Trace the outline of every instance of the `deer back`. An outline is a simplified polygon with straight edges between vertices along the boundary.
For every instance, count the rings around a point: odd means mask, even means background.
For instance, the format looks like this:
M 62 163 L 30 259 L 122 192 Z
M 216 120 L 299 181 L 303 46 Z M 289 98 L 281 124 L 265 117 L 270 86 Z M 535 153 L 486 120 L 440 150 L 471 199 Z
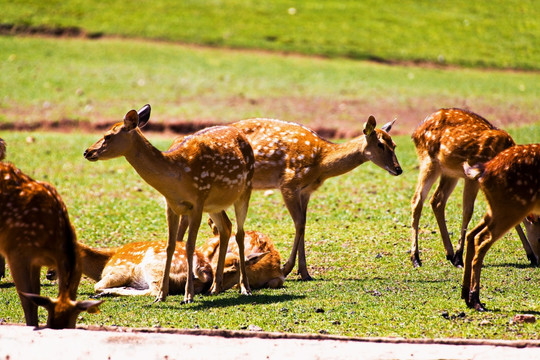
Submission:
M 428 156 L 439 161 L 443 170 L 457 177 L 464 177 L 462 169 L 463 162 L 467 162 L 471 165 L 488 161 L 501 151 L 515 144 L 510 135 L 506 132 L 495 127 L 484 118 L 472 112 L 460 109 L 453 108 L 449 109 L 441 109 L 427 117 L 413 132 L 412 137 L 420 160 Z

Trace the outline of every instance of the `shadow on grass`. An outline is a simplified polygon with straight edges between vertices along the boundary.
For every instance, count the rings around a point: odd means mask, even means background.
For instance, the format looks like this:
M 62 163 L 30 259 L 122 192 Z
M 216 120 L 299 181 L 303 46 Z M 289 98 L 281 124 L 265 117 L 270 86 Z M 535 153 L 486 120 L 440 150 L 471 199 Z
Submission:
M 6 282 L 8 283 L 4 283 L 0 284 L 0 289 L 7 289 L 15 287 L 14 283 L 10 282 Z
M 495 264 L 484 264 L 483 266 L 486 268 L 497 268 L 510 267 L 518 269 L 523 269 L 534 268 L 538 267 L 530 264 L 522 263 L 499 263 Z
M 189 311 L 216 308 L 232 307 L 242 305 L 259 305 L 277 303 L 306 298 L 304 295 L 276 294 L 254 294 L 250 296 L 240 295 L 233 297 L 222 298 L 211 296 L 196 297 L 193 304 L 182 304 L 183 295 L 174 297 L 179 299 L 174 304 L 170 304 L 177 299 L 161 303 L 156 303 L 144 305 L 142 307 L 154 307 L 171 309 L 172 308 L 176 308 L 180 310 L 184 309 Z

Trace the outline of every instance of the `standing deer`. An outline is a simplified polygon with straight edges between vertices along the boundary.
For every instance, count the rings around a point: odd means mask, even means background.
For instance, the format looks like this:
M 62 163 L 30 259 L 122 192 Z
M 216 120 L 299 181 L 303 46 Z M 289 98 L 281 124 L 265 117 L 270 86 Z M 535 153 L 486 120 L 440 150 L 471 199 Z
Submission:
M 182 241 L 184 233 L 189 228 L 186 249 L 188 260 L 188 274 L 184 302 L 192 302 L 194 293 L 193 282 L 193 256 L 195 249 L 196 239 L 203 212 L 208 212 L 218 228 L 220 236 L 220 255 L 211 293 L 216 294 L 220 292 L 226 250 L 230 235 L 221 211 L 234 204 L 237 226 L 236 236 L 240 254 L 240 278 L 242 294 L 251 294 L 246 274 L 244 256 L 244 234 L 243 225 L 246 218 L 251 191 L 251 186 L 254 168 L 254 159 L 253 152 L 245 136 L 236 128 L 225 126 L 207 128 L 176 142 L 165 152 L 161 152 L 149 143 L 140 130 L 150 118 L 150 105 L 146 105 L 138 111 L 132 110 L 126 114 L 123 121 L 112 126 L 103 137 L 85 151 L 84 157 L 91 161 L 104 160 L 124 156 L 142 178 L 164 196 L 167 204 L 168 241 L 167 256 L 163 272 L 163 279 L 160 285 L 161 290 L 156 299 L 161 301 L 165 300 L 168 293 L 169 274 L 176 241 Z M 179 216 L 185 216 L 182 222 Z
M 311 195 L 326 179 L 346 173 L 367 161 L 371 161 L 393 175 L 400 175 L 402 171 L 394 151 L 396 146 L 388 134 L 393 122 L 386 124 L 380 129 L 376 129 L 376 119 L 371 115 L 364 125 L 363 135 L 341 144 L 336 144 L 323 139 L 311 130 L 298 124 L 269 119 L 250 119 L 230 124 L 246 134 L 255 154 L 255 171 L 253 182 L 253 189 L 279 189 L 294 223 L 296 231 L 293 245 L 290 256 L 283 268 L 283 275 L 287 276 L 293 269 L 298 251 L 298 270 L 303 280 L 310 280 L 306 262 L 304 237 L 308 203 Z
M 487 252 L 494 243 L 513 227 L 517 225 L 529 214 L 540 215 L 540 143 L 530 145 L 517 145 L 505 150 L 486 163 L 470 166 L 465 162 L 464 170 L 468 178 L 478 181 L 488 203 L 487 212 L 477 226 L 466 235 L 466 244 L 467 248 L 463 275 L 462 296 L 468 307 L 481 311 L 485 310 L 480 301 L 480 278 L 483 261 Z
M 508 133 L 495 127 L 482 117 L 469 111 L 453 108 L 448 109 L 441 109 L 427 117 L 418 127 L 412 135 L 419 161 L 419 173 L 417 186 L 412 201 L 412 224 L 411 261 L 415 267 L 421 266 L 421 262 L 418 248 L 418 235 L 419 223 L 424 202 L 434 182 L 440 177 L 440 181 L 431 199 L 431 205 L 436 218 L 446 252 L 446 258 L 456 266 L 463 266 L 463 244 L 468 225 L 472 216 L 475 201 L 479 188 L 477 181 L 466 177 L 463 170 L 463 163 L 475 164 L 485 162 L 491 159 L 500 152 L 514 145 L 514 141 Z M 464 179 L 462 224 L 459 242 L 455 254 L 447 229 L 445 215 L 445 209 L 447 201 L 460 178 Z M 533 254 L 521 229 L 518 224 L 516 228 L 532 263 L 537 265 L 539 253 Z
M 80 260 L 76 250 L 77 244 L 75 232 L 70 222 L 66 207 L 54 187 L 47 183 L 33 180 L 11 164 L 0 162 L 0 254 L 6 258 L 24 311 L 26 324 L 30 326 L 38 326 L 38 305 L 45 307 L 48 312 L 47 327 L 58 329 L 75 327 L 77 316 L 83 311 L 96 312 L 102 301 L 75 301 L 81 274 Z M 59 280 L 59 297 L 55 300 L 40 296 L 40 270 L 42 266 L 52 266 L 57 269 Z

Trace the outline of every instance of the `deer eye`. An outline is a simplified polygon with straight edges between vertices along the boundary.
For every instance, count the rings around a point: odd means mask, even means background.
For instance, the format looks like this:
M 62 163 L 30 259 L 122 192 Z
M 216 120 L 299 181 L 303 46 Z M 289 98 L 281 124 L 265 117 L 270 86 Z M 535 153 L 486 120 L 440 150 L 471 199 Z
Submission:
M 111 137 L 111 135 L 105 135 L 104 138 L 105 141 L 109 140 Z
M 378 145 L 379 148 L 383 150 L 384 150 L 384 145 L 383 144 L 379 142 Z

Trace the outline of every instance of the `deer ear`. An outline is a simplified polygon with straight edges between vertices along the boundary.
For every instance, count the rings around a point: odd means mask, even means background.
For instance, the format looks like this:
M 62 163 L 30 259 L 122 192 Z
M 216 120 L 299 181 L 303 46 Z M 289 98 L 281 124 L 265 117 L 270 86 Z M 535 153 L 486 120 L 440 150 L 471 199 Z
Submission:
M 84 300 L 86 301 L 81 301 L 77 302 L 76 306 L 78 310 L 82 311 L 86 311 L 91 314 L 98 313 L 100 312 L 99 307 L 104 301 L 102 300 L 98 301 L 90 300 Z
M 364 125 L 363 133 L 367 136 L 371 135 L 374 131 L 376 126 L 376 121 L 374 116 L 372 115 L 370 115 L 367 121 Z
M 381 130 L 386 131 L 384 132 L 390 133 L 392 127 L 396 120 L 396 119 L 393 120 L 385 124 L 381 127 Z
M 53 303 L 53 302 L 50 298 L 31 293 L 19 292 L 20 295 L 25 298 L 31 301 L 35 304 L 39 306 L 41 306 L 45 308 L 49 308 Z
M 127 131 L 129 131 L 133 130 L 137 127 L 139 122 L 139 118 L 138 114 L 135 110 L 131 110 L 125 115 L 124 120 L 124 126 Z
M 148 104 L 147 104 L 142 107 L 142 108 L 138 110 L 139 121 L 138 124 L 139 128 L 143 128 L 147 123 L 150 117 L 151 110 L 151 106 Z
M 252 253 L 247 256 L 246 255 L 245 263 L 246 261 L 246 265 L 253 265 L 260 261 L 263 258 L 270 252 L 268 251 L 261 253 Z

